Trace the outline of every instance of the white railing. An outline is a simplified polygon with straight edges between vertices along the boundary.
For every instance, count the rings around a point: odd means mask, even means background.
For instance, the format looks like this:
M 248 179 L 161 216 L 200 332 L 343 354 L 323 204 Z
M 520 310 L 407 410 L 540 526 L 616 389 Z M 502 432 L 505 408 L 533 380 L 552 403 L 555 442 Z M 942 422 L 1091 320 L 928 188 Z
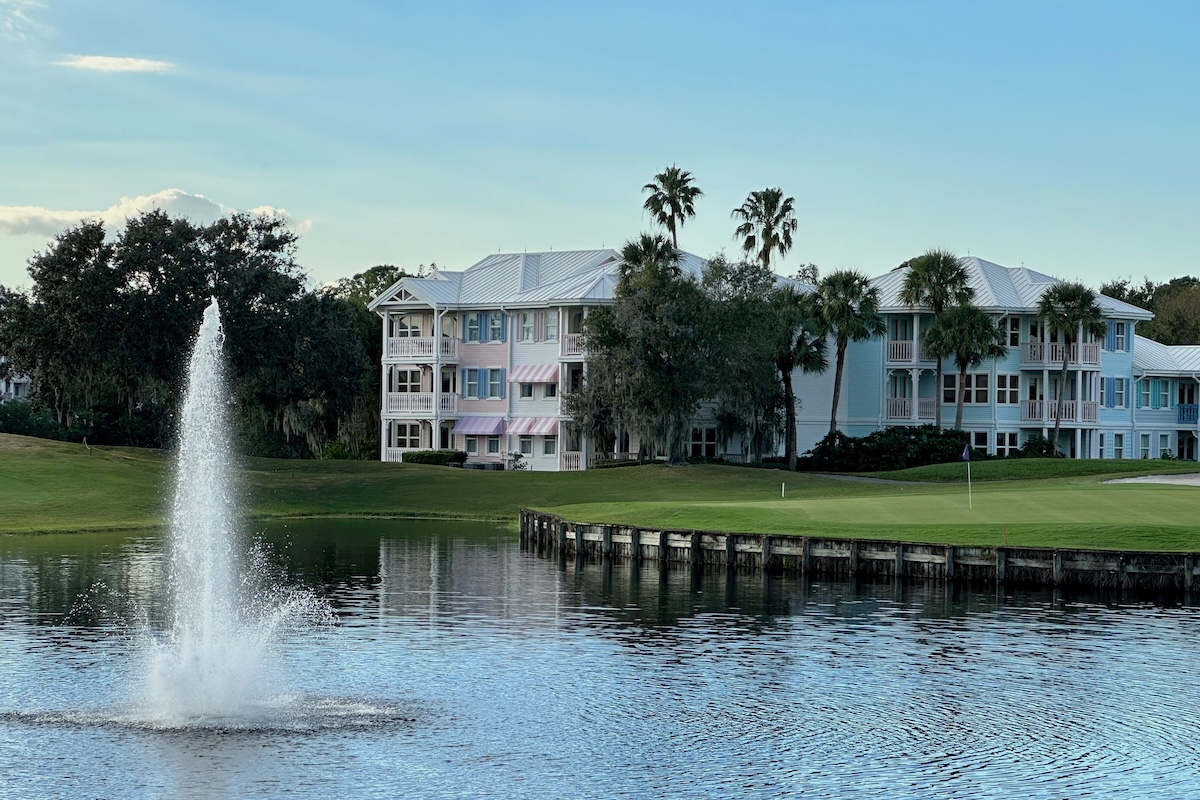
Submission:
M 392 414 L 432 414 L 434 410 L 435 395 L 431 392 L 407 393 L 387 393 L 385 403 L 385 412 Z M 441 393 L 438 401 L 440 414 L 457 414 L 457 395 L 452 393 Z
M 387 338 L 386 358 L 393 359 L 432 360 L 436 340 L 440 357 L 444 359 L 457 360 L 458 339 L 453 337 L 410 337 L 408 338 Z
M 918 398 L 918 419 L 934 419 L 936 415 L 936 398 Z
M 1099 401 L 1082 401 L 1068 400 L 1061 403 L 1062 410 L 1061 421 L 1066 422 L 1080 422 L 1089 423 L 1098 421 Z M 1037 421 L 1054 422 L 1059 419 L 1059 403 L 1053 400 L 1046 401 L 1040 400 L 1029 400 L 1022 403 L 1022 421 Z
M 584 355 L 584 335 L 580 333 L 567 333 L 562 338 L 562 346 L 561 355 L 566 356 Z
M 886 405 L 886 415 L 888 419 L 911 419 L 912 409 L 912 402 L 910 398 L 887 398 Z
M 582 468 L 582 453 L 577 451 L 569 452 L 561 452 L 561 471 L 580 471 Z
M 1023 352 L 1025 363 L 1044 363 L 1061 364 L 1068 351 L 1067 344 L 1054 342 L 1049 343 L 1033 342 L 1027 342 Z M 1075 364 L 1098 365 L 1100 361 L 1100 347 L 1096 342 L 1070 345 L 1068 363 Z
M 888 348 L 888 360 L 894 362 L 911 362 L 913 359 L 913 342 L 910 340 L 890 340 L 887 342 Z
M 390 463 L 400 463 L 403 459 L 403 455 L 407 448 L 386 447 L 384 451 L 384 456 L 383 461 Z

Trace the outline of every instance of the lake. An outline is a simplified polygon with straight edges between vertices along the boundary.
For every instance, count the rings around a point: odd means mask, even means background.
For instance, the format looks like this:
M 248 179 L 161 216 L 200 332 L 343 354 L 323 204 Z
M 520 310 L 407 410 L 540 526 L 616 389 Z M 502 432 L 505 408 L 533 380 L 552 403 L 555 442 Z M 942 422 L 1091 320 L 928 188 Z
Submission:
M 0 798 L 416 797 L 421 798 L 802 797 L 811 798 L 1180 798 L 1200 796 L 1200 612 L 1180 602 L 921 584 L 854 584 L 642 565 L 560 562 L 521 551 L 515 532 L 495 525 L 404 520 L 312 521 L 259 525 L 262 561 L 278 580 L 324 597 L 337 622 L 294 631 L 283 639 L 262 677 L 277 708 L 252 722 L 168 727 L 147 724 L 131 711 L 144 676 L 146 640 L 166 625 L 163 541 L 158 532 L 0 538 Z

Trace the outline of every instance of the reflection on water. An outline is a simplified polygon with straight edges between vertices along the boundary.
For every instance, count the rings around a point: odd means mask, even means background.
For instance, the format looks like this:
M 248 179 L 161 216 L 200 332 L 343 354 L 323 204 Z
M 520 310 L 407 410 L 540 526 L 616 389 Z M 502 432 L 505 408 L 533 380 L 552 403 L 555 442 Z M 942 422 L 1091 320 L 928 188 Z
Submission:
M 293 676 L 278 696 L 304 725 L 159 731 L 130 724 L 120 685 L 134 658 L 140 626 L 161 626 L 163 560 L 157 534 L 0 539 L 0 797 L 231 797 L 258 796 L 573 797 L 1163 797 L 1200 796 L 1195 720 L 1200 716 L 1197 610 L 1138 598 L 1067 596 L 913 584 L 849 584 L 645 566 L 561 563 L 521 551 L 512 533 L 492 526 L 404 521 L 308 522 L 271 527 L 259 534 L 288 580 L 325 596 L 340 615 L 338 628 L 299 633 L 284 645 Z

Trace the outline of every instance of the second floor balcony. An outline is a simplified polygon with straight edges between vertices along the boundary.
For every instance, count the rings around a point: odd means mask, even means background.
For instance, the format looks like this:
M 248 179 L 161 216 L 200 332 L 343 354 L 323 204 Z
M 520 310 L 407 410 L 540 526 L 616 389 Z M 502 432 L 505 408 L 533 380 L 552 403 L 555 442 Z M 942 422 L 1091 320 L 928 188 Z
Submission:
M 565 357 L 581 356 L 585 356 L 584 337 L 583 333 L 566 333 L 562 336 L 561 349 L 561 355 Z
M 393 337 L 386 340 L 385 358 L 396 361 L 418 363 L 431 363 L 436 360 L 453 361 L 458 360 L 458 338 L 442 336 L 440 337 Z M 435 360 L 435 347 L 437 356 Z
M 436 409 L 439 415 L 456 415 L 458 395 L 453 393 L 413 392 L 390 392 L 385 395 L 384 413 L 390 416 L 415 417 L 432 417 Z
M 1197 425 L 1200 420 L 1200 407 L 1195 403 L 1179 403 L 1177 406 L 1177 423 L 1183 425 Z
M 918 341 L 907 339 L 893 339 L 887 341 L 887 359 L 889 363 L 908 363 L 927 362 L 931 363 L 935 360 L 928 355 Z
M 1065 354 L 1069 355 L 1068 363 L 1076 366 L 1080 365 L 1095 366 L 1100 364 L 1100 345 L 1096 343 L 1078 343 L 1071 345 L 1068 352 L 1068 347 L 1064 343 L 1052 342 L 1027 342 L 1022 349 L 1022 362 L 1026 364 L 1049 365 L 1061 365 Z
M 1094 423 L 1098 421 L 1098 413 L 1099 405 L 1098 401 L 1086 401 L 1066 400 L 1061 403 L 1062 409 L 1061 422 L 1072 423 Z M 1060 404 L 1053 400 L 1029 400 L 1023 402 L 1021 408 L 1021 420 L 1027 422 L 1045 422 L 1052 423 L 1058 420 L 1058 410 Z
M 928 420 L 935 418 L 936 404 L 936 398 L 917 398 L 916 403 L 916 416 L 913 415 L 914 407 L 914 402 L 912 398 L 886 398 L 886 420 L 909 420 L 913 419 Z

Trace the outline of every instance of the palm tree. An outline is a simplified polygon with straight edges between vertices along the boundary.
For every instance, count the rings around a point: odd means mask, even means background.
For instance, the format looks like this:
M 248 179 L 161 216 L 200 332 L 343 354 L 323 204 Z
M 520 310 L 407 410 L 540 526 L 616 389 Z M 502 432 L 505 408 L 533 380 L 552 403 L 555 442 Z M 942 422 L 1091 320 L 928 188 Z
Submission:
M 796 404 L 793 383 L 794 369 L 799 368 L 805 373 L 819 373 L 827 370 L 826 344 L 816 312 L 816 304 L 787 285 L 772 292 L 768 299 L 775 339 L 774 363 L 779 372 L 785 395 L 785 453 L 789 470 L 795 470 L 797 461 Z
M 797 230 L 798 224 L 794 214 L 794 197 L 783 198 L 781 188 L 769 188 L 759 191 L 751 192 L 744 203 L 732 212 L 732 218 L 742 220 L 735 231 L 734 238 L 742 238 L 742 249 L 746 254 L 759 260 L 765 270 L 769 271 L 772 253 L 777 252 L 781 258 L 791 249 L 793 241 L 792 234 Z
M 650 193 L 644 204 L 644 209 L 650 213 L 655 222 L 665 227 L 670 234 L 673 246 L 678 248 L 677 230 L 687 218 L 695 216 L 694 204 L 696 199 L 703 196 L 703 192 L 693 184 L 693 177 L 691 173 L 673 165 L 656 174 L 653 181 L 643 186 L 643 190 Z
M 930 308 L 935 320 L 950 306 L 960 305 L 968 302 L 974 297 L 974 290 L 967 285 L 967 274 L 961 259 L 947 250 L 933 249 L 907 262 L 908 270 L 899 293 L 899 301 L 913 307 L 924 306 Z M 936 364 L 935 391 L 942 392 L 943 361 L 939 357 Z M 942 426 L 942 405 L 939 397 L 935 405 L 935 425 L 939 430 Z
M 1056 414 L 1053 444 L 1057 448 L 1064 408 L 1063 397 L 1067 379 L 1069 361 L 1074 345 L 1083 337 L 1099 338 L 1106 335 L 1107 327 L 1094 292 L 1081 283 L 1070 282 L 1053 285 L 1043 294 L 1038 304 L 1038 313 L 1048 331 L 1059 333 L 1063 343 L 1061 372 L 1056 401 Z
M 954 428 L 961 431 L 967 369 L 980 366 L 988 358 L 1004 357 L 1008 352 L 1005 332 L 999 329 L 992 317 L 977 307 L 967 303 L 949 308 L 935 319 L 933 326 L 925 331 L 922 337 L 924 345 L 932 355 L 940 360 L 951 356 L 958 370 L 958 392 Z
M 836 415 L 840 397 L 846 351 L 850 341 L 861 341 L 885 334 L 886 326 L 878 310 L 879 301 L 878 290 L 870 284 L 870 279 L 864 274 L 849 270 L 841 270 L 828 275 L 819 283 L 816 301 L 822 334 L 833 336 L 836 344 L 836 363 L 830 426 L 830 435 L 836 431 Z
M 626 295 L 635 283 L 649 279 L 659 283 L 682 274 L 679 264 L 680 254 L 676 247 L 661 234 L 642 233 L 636 240 L 628 240 L 620 250 L 621 260 L 618 266 L 619 281 L 618 293 Z

